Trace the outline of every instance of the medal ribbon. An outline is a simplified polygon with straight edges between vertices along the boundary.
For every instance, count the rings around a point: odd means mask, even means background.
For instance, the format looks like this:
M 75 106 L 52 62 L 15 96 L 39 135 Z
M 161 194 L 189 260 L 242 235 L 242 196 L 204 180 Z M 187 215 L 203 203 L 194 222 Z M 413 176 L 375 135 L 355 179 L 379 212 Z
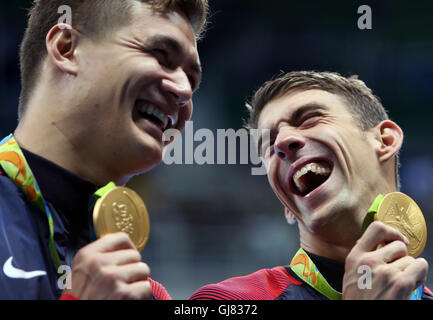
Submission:
M 89 221 L 90 237 L 93 241 L 97 239 L 97 237 L 94 229 L 93 218 L 93 210 L 96 203 L 98 199 L 102 197 L 104 194 L 113 189 L 116 188 L 116 184 L 114 182 L 110 182 L 105 186 L 97 190 L 92 196 L 89 202 L 88 208 L 89 212 Z
M 0 141 L 0 165 L 6 174 L 18 187 L 30 201 L 33 204 L 46 215 L 48 223 L 49 231 L 48 247 L 51 258 L 57 271 L 61 265 L 60 257 L 55 247 L 54 238 L 54 225 L 51 212 L 45 201 L 35 178 L 27 162 L 21 149 L 12 134 Z M 91 198 L 89 203 L 90 221 L 90 232 L 92 240 L 96 240 L 96 236 L 93 227 L 92 213 L 94 205 L 99 198 L 116 186 L 113 181 L 96 191 Z
M 384 198 L 383 194 L 379 194 L 376 198 L 373 203 L 369 209 L 365 218 L 364 219 L 362 226 L 362 233 L 364 233 L 368 226 L 374 221 L 374 217 L 379 208 L 380 203 L 381 203 Z M 424 286 L 420 285 L 411 295 L 410 300 L 421 300 L 422 295 Z
M 54 243 L 54 225 L 51 213 L 43 197 L 36 180 L 25 158 L 21 149 L 12 134 L 0 141 L 0 164 L 7 175 L 33 204 L 46 215 L 49 228 L 49 234 L 48 247 L 51 258 L 57 271 L 61 265 L 60 259 Z
M 314 289 L 331 300 L 341 300 L 342 294 L 336 290 L 331 287 L 331 286 L 320 272 L 312 260 L 304 250 L 300 248 L 290 263 L 290 267 L 295 274 Z M 411 294 L 410 300 L 421 300 L 423 289 L 423 284 Z
M 290 267 L 295 273 L 299 277 L 306 283 L 314 289 L 331 300 L 341 300 L 342 294 L 334 289 L 333 289 L 320 272 L 306 252 L 301 248 L 300 248 L 290 263 Z

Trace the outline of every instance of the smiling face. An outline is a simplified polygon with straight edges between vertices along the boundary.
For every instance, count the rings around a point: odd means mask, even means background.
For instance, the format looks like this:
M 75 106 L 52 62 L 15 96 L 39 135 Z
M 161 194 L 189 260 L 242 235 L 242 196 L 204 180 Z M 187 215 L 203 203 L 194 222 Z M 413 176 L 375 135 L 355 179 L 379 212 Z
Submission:
M 136 173 L 149 169 L 161 161 L 163 146 L 163 131 L 169 128 L 183 129 L 192 112 L 192 95 L 199 85 L 201 73 L 194 32 L 186 17 L 178 11 L 172 11 L 165 13 L 153 11 L 149 5 L 141 3 L 133 7 L 133 18 L 129 26 L 123 27 L 102 39 L 95 41 L 82 34 L 78 47 L 79 71 L 75 80 L 73 91 L 77 96 L 77 105 L 67 111 L 67 127 L 65 131 L 94 158 L 98 158 L 102 165 L 110 166 L 114 170 L 123 170 L 116 175 Z
M 258 129 L 271 129 L 271 140 L 262 142 L 262 152 L 268 171 L 268 179 L 275 193 L 291 214 L 295 216 L 300 224 L 300 229 L 312 234 L 336 234 L 353 230 L 358 234 L 363 219 L 372 201 L 377 195 L 382 184 L 383 174 L 377 155 L 373 131 L 362 131 L 353 118 L 346 105 L 346 100 L 337 95 L 320 89 L 292 91 L 267 103 L 263 109 L 258 120 Z

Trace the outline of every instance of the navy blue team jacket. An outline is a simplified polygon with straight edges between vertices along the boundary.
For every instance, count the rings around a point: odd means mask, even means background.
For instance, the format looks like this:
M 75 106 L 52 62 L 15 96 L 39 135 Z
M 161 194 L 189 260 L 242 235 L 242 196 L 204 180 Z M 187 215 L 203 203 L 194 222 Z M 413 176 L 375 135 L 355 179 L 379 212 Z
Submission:
M 48 249 L 49 229 L 46 215 L 34 206 L 5 174 L 0 166 L 0 232 L 0 299 L 58 299 L 61 295 L 62 291 L 57 282 L 64 283 L 64 277 L 58 277 Z M 72 266 L 72 260 L 78 250 L 90 242 L 88 205 L 90 197 L 98 189 L 95 185 L 78 177 L 53 163 L 41 157 L 23 149 L 24 156 L 29 164 L 38 183 L 44 198 L 51 210 L 55 231 L 54 240 L 62 265 Z M 151 279 L 153 299 L 170 299 L 164 288 Z

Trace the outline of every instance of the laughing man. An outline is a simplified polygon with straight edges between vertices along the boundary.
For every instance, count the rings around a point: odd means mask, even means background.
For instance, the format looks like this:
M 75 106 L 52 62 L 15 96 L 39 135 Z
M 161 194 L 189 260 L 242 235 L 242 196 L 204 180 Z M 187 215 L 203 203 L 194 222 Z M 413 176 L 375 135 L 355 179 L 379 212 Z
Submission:
M 290 265 L 261 270 L 246 276 L 231 278 L 217 284 L 210 284 L 199 289 L 191 299 L 260 299 L 281 300 L 306 299 L 433 299 L 431 291 L 422 285 L 426 280 L 428 265 L 424 259 L 410 257 L 407 250 L 408 240 L 398 231 L 380 222 L 373 222 L 362 235 L 362 225 L 369 207 L 378 195 L 399 190 L 398 155 L 403 139 L 403 132 L 397 124 L 390 120 L 383 106 L 364 83 L 356 77 L 346 78 L 336 73 L 303 71 L 288 73 L 266 83 L 256 92 L 249 107 L 250 113 L 249 128 L 270 130 L 270 141 L 258 141 L 268 173 L 268 179 L 273 190 L 284 206 L 286 218 L 290 224 L 298 222 L 301 249 L 292 258 Z M 358 283 L 360 278 L 367 270 L 369 274 L 371 283 L 364 285 Z
M 58 299 L 63 292 L 68 298 L 89 299 L 168 299 L 168 294 L 161 285 L 149 278 L 150 270 L 126 233 L 111 234 L 93 242 L 90 235 L 88 206 L 94 192 L 111 181 L 122 186 L 134 175 L 150 170 L 161 161 L 164 146 L 163 131 L 169 128 L 183 129 L 192 112 L 192 95 L 200 84 L 201 71 L 196 42 L 204 27 L 208 0 L 36 0 L 30 12 L 29 21 L 20 52 L 22 87 L 19 108 L 19 124 L 13 135 L 4 138 L 0 144 L 0 288 L 0 299 Z M 72 24 L 59 23 L 59 8 L 70 7 Z M 64 277 L 68 268 L 72 268 L 71 284 L 67 284 Z

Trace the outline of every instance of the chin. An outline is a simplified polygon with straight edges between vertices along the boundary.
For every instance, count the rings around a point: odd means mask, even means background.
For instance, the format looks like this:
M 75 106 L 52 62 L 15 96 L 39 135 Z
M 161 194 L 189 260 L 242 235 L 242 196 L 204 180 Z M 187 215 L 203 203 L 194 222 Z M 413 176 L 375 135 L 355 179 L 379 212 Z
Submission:
M 140 154 L 140 160 L 138 164 L 139 170 L 137 171 L 142 172 L 146 172 L 154 168 L 162 162 L 162 158 L 163 154 L 161 148 L 158 149 L 150 151 L 148 151 L 144 154 Z
M 335 213 L 329 210 L 326 206 L 319 207 L 314 210 L 302 210 L 301 216 L 302 216 L 303 223 L 311 233 L 315 234 L 317 233 L 321 233 L 321 230 L 325 230 L 328 229 L 328 225 L 331 224 L 334 219 Z
M 359 215 L 359 207 L 357 203 L 353 198 L 348 190 L 341 190 L 339 193 L 328 199 L 318 207 L 313 210 L 307 211 L 304 220 L 306 226 L 313 234 L 322 234 L 324 237 L 341 238 L 344 233 L 351 232 L 350 229 L 361 230 L 358 219 Z
M 162 162 L 163 153 L 162 150 L 162 146 L 157 144 L 156 141 L 147 141 L 143 143 L 134 146 L 128 156 L 123 159 L 123 163 L 125 164 L 125 168 L 129 168 L 128 173 L 134 175 L 140 174 L 149 171 L 155 167 Z

